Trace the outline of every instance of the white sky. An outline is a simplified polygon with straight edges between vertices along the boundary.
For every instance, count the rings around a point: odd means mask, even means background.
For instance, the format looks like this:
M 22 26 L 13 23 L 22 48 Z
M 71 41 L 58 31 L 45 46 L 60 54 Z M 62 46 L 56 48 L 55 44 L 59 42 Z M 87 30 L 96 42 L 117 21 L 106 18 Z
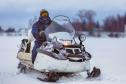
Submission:
M 120 13 L 120 11 L 122 12 L 126 12 L 126 0 L 0 0 L 0 25 L 7 26 L 17 26 L 21 27 L 25 26 L 25 27 L 27 26 L 27 22 L 29 18 L 39 15 L 39 11 L 43 8 L 48 9 L 51 14 L 56 12 L 53 12 L 53 10 L 63 10 L 78 11 L 80 9 L 91 9 L 96 11 L 97 12 L 101 12 L 108 11 L 108 14 L 112 14 L 111 12 L 115 11 Z M 101 17 L 101 16 L 102 15 L 98 16 Z M 103 12 L 102 14 L 104 14 Z

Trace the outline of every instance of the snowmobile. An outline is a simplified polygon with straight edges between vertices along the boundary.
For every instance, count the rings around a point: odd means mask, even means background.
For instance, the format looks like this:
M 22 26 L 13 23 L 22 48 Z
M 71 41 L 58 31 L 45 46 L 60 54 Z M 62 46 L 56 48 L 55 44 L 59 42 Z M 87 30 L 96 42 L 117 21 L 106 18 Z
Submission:
M 32 44 L 32 39 L 34 39 L 30 31 L 27 39 L 22 39 L 21 44 L 21 46 L 17 54 L 17 58 L 19 59 L 18 70 L 19 68 L 20 72 L 27 72 L 28 69 L 35 70 L 45 74 L 46 76 L 46 78 L 38 78 L 39 80 L 52 82 L 57 81 L 60 77 L 65 76 L 66 76 L 82 72 L 87 72 L 87 78 L 96 77 L 98 77 L 100 74 L 100 69 L 95 67 L 94 67 L 93 71 L 91 71 L 90 64 L 91 57 L 92 57 L 90 53 L 85 50 L 85 46 L 83 44 L 84 40 L 85 42 L 86 37 L 84 34 L 76 35 L 74 34 L 76 33 L 73 26 L 72 25 L 69 18 L 67 16 L 60 15 L 56 16 L 52 19 L 52 23 L 45 29 L 45 35 L 47 39 L 41 46 L 41 47 L 37 49 L 37 55 L 34 64 L 32 64 L 32 58 L 31 60 L 32 52 L 31 54 L 32 47 L 31 42 Z

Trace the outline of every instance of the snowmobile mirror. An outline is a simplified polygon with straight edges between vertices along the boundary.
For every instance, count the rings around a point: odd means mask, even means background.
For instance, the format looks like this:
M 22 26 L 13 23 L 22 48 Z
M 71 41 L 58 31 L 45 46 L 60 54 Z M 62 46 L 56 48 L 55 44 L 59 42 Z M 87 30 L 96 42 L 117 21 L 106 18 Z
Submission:
M 80 42 L 84 42 L 86 39 L 86 38 L 85 34 L 80 34 L 78 38 L 79 38 Z

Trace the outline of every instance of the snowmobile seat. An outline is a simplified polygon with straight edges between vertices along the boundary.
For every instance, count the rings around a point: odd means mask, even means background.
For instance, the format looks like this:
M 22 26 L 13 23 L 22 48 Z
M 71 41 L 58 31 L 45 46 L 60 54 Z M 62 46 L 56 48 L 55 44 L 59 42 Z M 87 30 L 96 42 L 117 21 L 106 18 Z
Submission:
M 18 59 L 27 61 L 31 61 L 32 60 L 31 57 L 31 53 L 19 52 L 18 51 L 17 57 Z

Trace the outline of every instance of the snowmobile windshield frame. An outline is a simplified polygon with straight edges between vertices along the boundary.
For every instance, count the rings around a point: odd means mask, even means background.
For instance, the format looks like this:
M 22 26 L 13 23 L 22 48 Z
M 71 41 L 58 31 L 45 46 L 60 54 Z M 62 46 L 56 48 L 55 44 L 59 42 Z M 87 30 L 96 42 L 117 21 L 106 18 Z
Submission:
M 71 23 L 69 18 L 65 16 L 57 16 L 53 18 L 53 20 L 49 26 L 45 29 L 45 33 L 48 38 L 50 38 L 49 35 L 50 34 L 56 33 L 60 33 L 61 36 L 64 36 L 62 35 L 63 33 L 64 32 L 70 35 L 71 37 L 72 38 L 73 38 L 75 34 L 75 30 Z M 64 38 L 63 37 L 63 39 L 64 39 Z

